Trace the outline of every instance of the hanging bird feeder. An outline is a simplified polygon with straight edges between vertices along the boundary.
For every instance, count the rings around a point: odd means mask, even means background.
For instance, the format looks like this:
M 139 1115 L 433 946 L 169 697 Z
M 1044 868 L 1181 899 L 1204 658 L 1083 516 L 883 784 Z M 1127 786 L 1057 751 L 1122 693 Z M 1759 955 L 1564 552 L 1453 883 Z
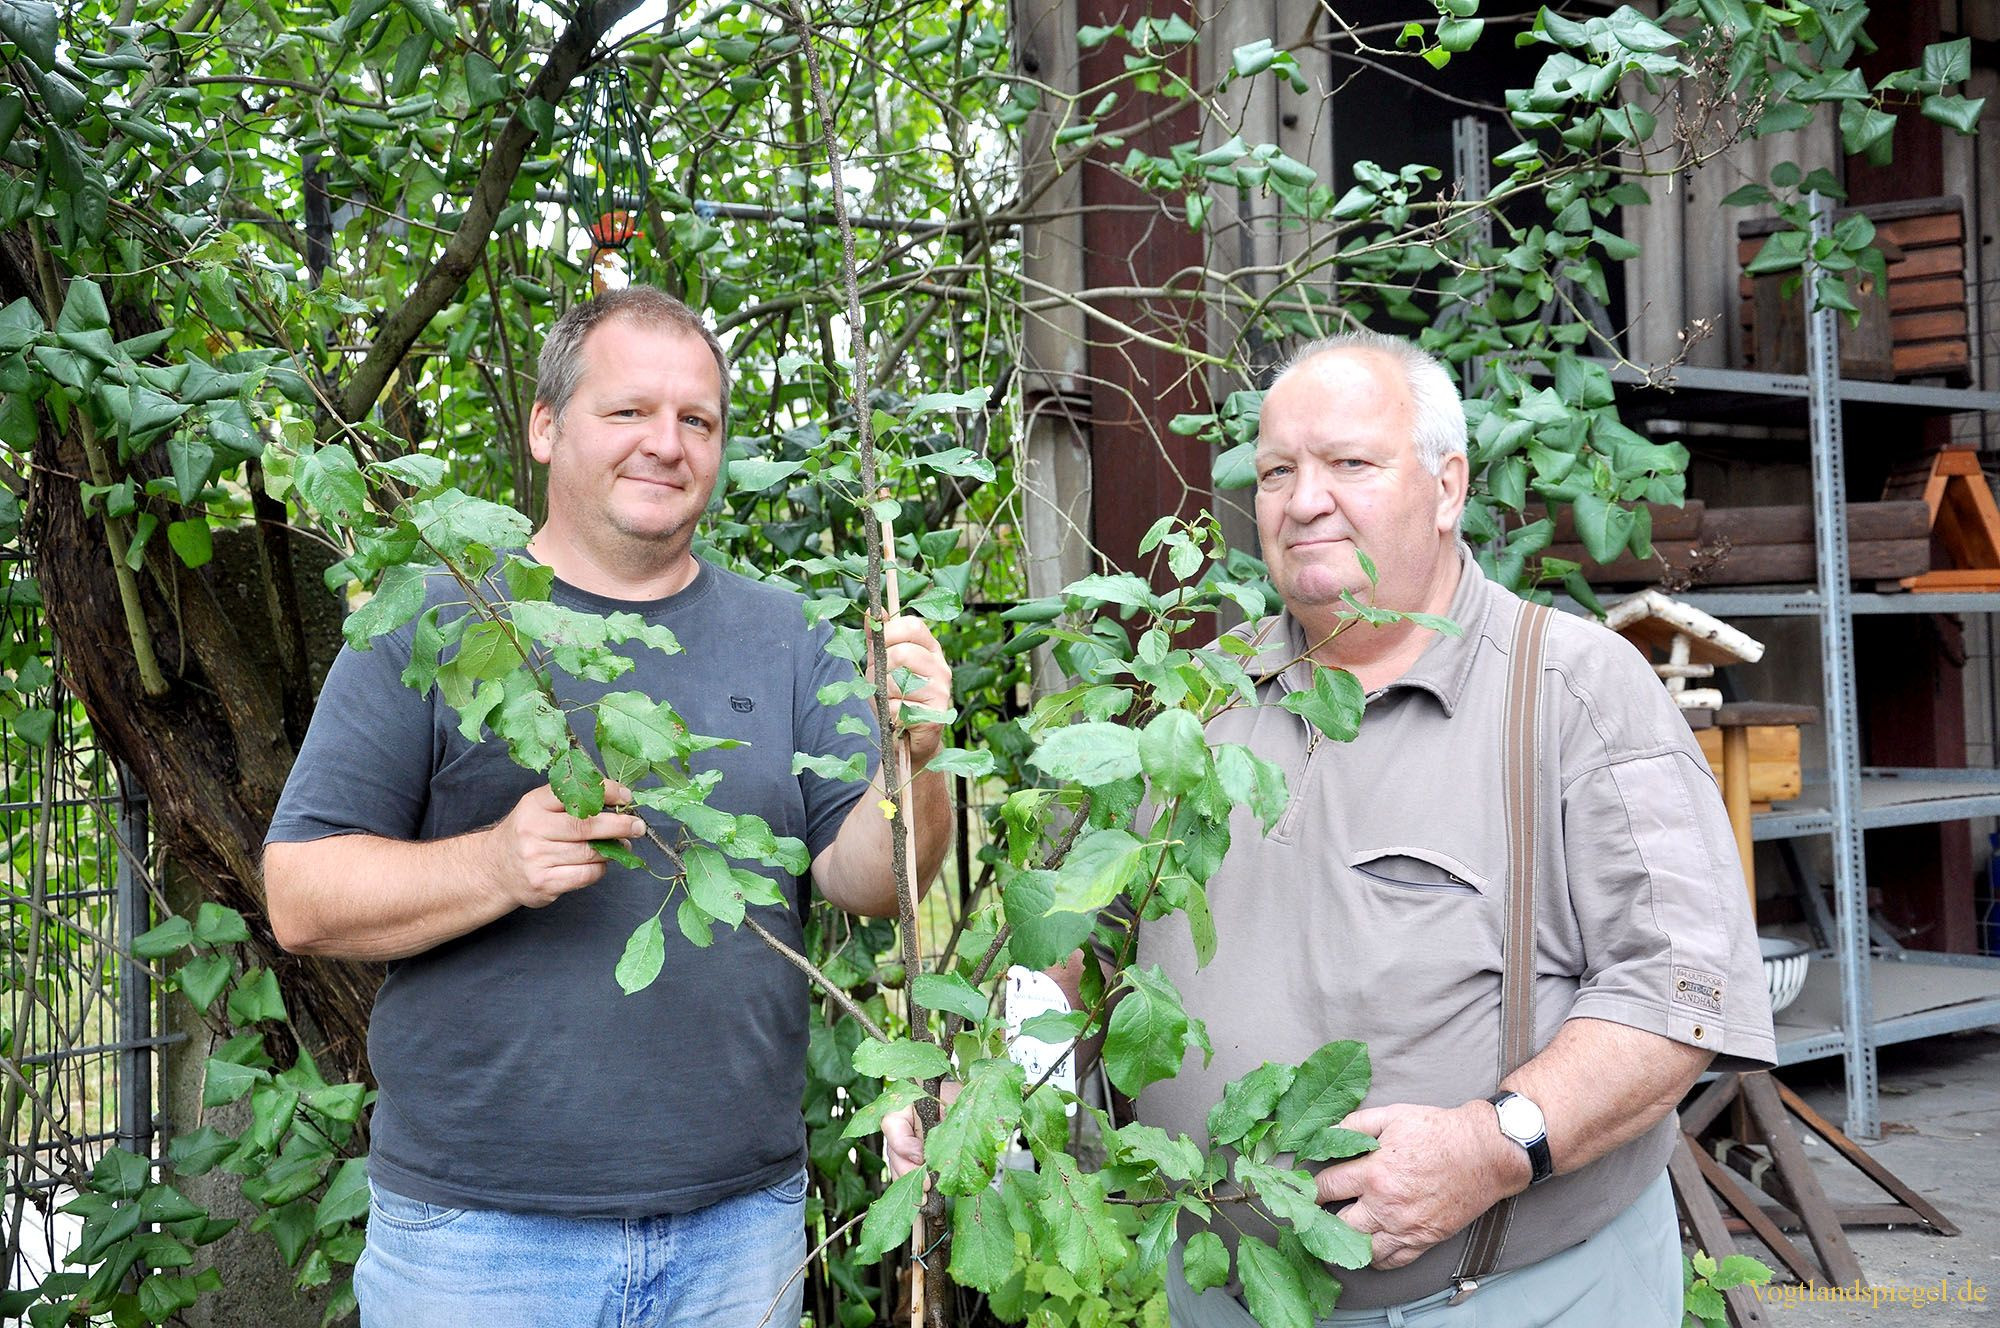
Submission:
M 645 121 L 634 108 L 624 66 L 608 61 L 593 68 L 586 78 L 583 109 L 567 162 L 569 204 L 572 212 L 592 242 L 590 261 L 594 292 L 622 286 L 629 282 L 631 265 L 624 251 L 639 236 L 650 180 Z

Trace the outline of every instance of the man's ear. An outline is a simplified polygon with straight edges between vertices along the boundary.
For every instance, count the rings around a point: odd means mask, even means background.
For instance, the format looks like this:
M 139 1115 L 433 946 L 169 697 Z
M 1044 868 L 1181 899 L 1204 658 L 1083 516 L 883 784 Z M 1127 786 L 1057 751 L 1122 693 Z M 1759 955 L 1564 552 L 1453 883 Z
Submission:
M 550 462 L 557 433 L 557 426 L 554 413 L 544 401 L 536 400 L 533 405 L 529 421 L 528 438 L 531 454 L 537 462 L 546 465 Z
M 1455 451 L 1445 457 L 1438 473 L 1440 488 L 1437 509 L 1437 530 L 1442 534 L 1455 534 L 1468 496 L 1469 464 L 1466 454 Z

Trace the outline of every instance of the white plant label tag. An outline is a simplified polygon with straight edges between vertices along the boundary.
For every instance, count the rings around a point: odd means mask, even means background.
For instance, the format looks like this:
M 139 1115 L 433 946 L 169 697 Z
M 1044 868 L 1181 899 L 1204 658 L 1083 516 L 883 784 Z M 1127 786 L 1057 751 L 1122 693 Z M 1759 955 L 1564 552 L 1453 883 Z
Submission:
M 1053 1066 L 1058 1066 L 1048 1080 L 1050 1086 L 1074 1095 L 1077 1082 L 1073 1038 L 1054 1043 L 1020 1032 L 1024 1022 L 1046 1012 L 1067 1012 L 1072 1008 L 1058 984 L 1045 973 L 1017 965 L 1007 970 L 1004 1006 L 1010 1058 L 1023 1067 L 1029 1086 L 1041 1080 Z

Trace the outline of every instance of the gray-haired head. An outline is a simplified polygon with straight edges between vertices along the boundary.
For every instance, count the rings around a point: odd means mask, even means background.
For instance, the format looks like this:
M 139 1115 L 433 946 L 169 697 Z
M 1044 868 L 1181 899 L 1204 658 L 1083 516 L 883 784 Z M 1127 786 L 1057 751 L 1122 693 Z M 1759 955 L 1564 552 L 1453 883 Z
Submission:
M 1369 351 L 1387 356 L 1399 363 L 1413 406 L 1412 432 L 1415 454 L 1430 474 L 1438 474 L 1447 456 L 1467 451 L 1467 427 L 1462 401 L 1450 371 L 1433 355 L 1407 339 L 1367 330 L 1330 335 L 1301 345 L 1281 366 L 1271 386 L 1325 354 L 1347 351 Z
M 731 370 L 720 342 L 701 317 L 680 300 L 649 285 L 636 285 L 604 292 L 569 309 L 550 330 L 539 353 L 536 401 L 547 406 L 558 426 L 584 374 L 583 344 L 592 330 L 616 319 L 654 330 L 681 332 L 701 339 L 715 358 L 720 384 L 721 427 L 726 435 L 730 401 Z

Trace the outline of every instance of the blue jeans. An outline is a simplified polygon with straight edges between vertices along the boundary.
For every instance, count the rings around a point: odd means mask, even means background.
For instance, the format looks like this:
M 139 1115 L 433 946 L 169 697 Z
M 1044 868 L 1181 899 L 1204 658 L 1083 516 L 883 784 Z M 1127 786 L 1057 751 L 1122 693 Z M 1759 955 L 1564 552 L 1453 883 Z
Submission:
M 805 1259 L 804 1204 L 808 1181 L 803 1169 L 786 1181 L 689 1212 L 642 1219 L 584 1218 L 437 1207 L 374 1186 L 365 1249 L 353 1275 L 363 1328 L 753 1328 L 798 1328 L 801 1318 Z

